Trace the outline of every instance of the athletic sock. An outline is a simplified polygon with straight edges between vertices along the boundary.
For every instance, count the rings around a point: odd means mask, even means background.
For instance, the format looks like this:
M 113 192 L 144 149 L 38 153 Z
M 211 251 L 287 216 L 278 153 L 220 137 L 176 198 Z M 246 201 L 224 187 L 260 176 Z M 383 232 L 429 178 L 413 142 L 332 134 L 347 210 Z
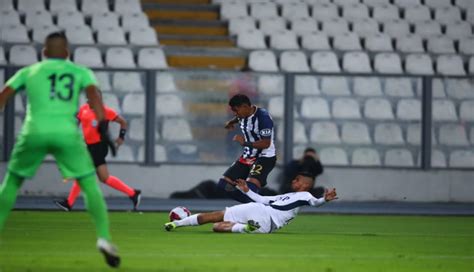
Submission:
M 235 223 L 232 227 L 231 231 L 234 233 L 243 233 L 247 232 L 245 230 L 246 226 L 245 224 Z
M 67 199 L 67 201 L 70 207 L 73 207 L 74 204 L 81 191 L 80 187 L 77 181 L 74 181 L 73 185 Z
M 116 177 L 114 176 L 109 176 L 109 177 L 105 182 L 107 185 L 115 189 L 124 193 L 130 197 L 134 196 L 135 194 L 135 190 L 127 185 L 122 181 Z
M 199 225 L 198 220 L 198 215 L 200 214 L 195 214 L 180 220 L 174 221 L 177 227 L 188 226 L 195 226 Z
M 8 216 L 16 201 L 18 191 L 23 183 L 23 179 L 7 171 L 6 175 L 0 188 L 0 232 L 3 228 L 6 220 Z
M 92 217 L 93 221 L 95 225 L 98 238 L 102 238 L 110 241 L 111 238 L 109 230 L 109 221 L 106 204 L 103 197 L 102 193 L 96 180 L 94 175 L 90 175 L 79 180 L 79 185 L 84 195 L 85 203 L 88 211 Z

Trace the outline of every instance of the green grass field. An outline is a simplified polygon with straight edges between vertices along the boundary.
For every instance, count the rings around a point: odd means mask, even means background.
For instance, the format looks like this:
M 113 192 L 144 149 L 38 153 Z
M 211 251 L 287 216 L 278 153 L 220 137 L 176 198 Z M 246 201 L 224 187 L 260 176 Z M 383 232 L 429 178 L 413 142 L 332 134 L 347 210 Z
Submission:
M 271 235 L 220 234 L 212 233 L 210 225 L 197 227 L 182 228 L 170 233 L 163 231 L 162 226 L 168 216 L 163 213 L 116 213 L 110 213 L 114 241 L 118 244 L 122 258 L 122 265 L 118 271 L 283 271 L 287 272 L 314 271 L 334 272 L 339 271 L 361 271 L 365 272 L 380 271 L 474 271 L 474 217 L 370 216 L 314 215 L 300 215 L 289 226 Z M 109 271 L 100 255 L 95 249 L 95 236 L 89 216 L 82 212 L 31 212 L 17 211 L 12 214 L 0 239 L 0 272 L 15 271 Z

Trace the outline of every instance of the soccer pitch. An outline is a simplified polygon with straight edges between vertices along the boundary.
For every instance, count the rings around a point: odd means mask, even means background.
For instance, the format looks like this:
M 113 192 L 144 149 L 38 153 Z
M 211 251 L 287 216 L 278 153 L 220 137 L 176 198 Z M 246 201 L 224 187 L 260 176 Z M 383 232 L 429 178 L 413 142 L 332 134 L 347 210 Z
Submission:
M 122 264 L 118 271 L 281 271 L 289 272 L 312 271 L 334 272 L 339 271 L 470 271 L 474 271 L 474 217 L 387 216 L 313 215 L 299 215 L 291 224 L 277 232 L 269 235 L 223 234 L 212 233 L 210 225 L 177 229 L 172 232 L 165 232 L 162 227 L 167 218 L 165 213 L 136 213 L 114 212 L 110 214 L 114 242 L 118 245 L 122 259 Z M 95 247 L 95 234 L 89 215 L 83 212 L 72 212 L 14 211 L 10 217 L 0 241 L 0 271 L 110 271 Z

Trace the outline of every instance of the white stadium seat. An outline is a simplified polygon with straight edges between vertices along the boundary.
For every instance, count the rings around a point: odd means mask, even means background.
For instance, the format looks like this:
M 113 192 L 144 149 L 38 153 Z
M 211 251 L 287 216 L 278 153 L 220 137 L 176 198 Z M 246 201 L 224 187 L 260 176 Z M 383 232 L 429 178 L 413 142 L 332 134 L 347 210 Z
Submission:
M 19 14 L 14 10 L 0 10 L 0 28 L 7 26 L 14 25 L 21 25 L 20 18 Z
M 390 4 L 390 0 L 363 0 L 362 2 L 366 5 L 370 7 L 374 7 L 380 5 L 386 5 Z
M 120 147 L 117 151 L 117 153 L 115 157 L 114 157 L 109 153 L 107 157 L 107 160 L 114 162 L 135 162 L 136 160 L 133 153 L 132 147 L 126 144 L 124 144 L 120 146 Z
M 312 124 L 310 134 L 310 141 L 314 143 L 321 144 L 338 144 L 341 142 L 338 129 L 336 124 L 332 122 L 316 122 Z
M 412 97 L 414 96 L 412 83 L 410 78 L 386 78 L 385 83 L 385 94 L 389 96 L 398 97 Z
M 364 52 L 349 52 L 344 54 L 343 59 L 343 68 L 346 72 L 353 73 L 368 73 L 372 72 L 371 64 L 370 63 L 369 56 Z
M 45 11 L 45 4 L 43 0 L 18 0 L 17 5 L 17 10 L 21 13 L 27 13 L 39 11 Z
M 262 19 L 259 22 L 259 29 L 263 34 L 268 35 L 272 35 L 280 31 L 285 31 L 287 30 L 286 26 L 286 22 L 283 18 L 279 17 L 274 17 L 270 18 Z
M 359 105 L 357 101 L 357 100 L 350 98 L 338 98 L 333 101 L 332 106 L 332 116 L 337 119 L 360 119 L 361 117 Z
M 34 47 L 29 45 L 15 45 L 10 48 L 10 56 L 9 63 L 13 65 L 22 66 L 26 66 L 37 62 L 38 60 L 38 55 Z
M 247 7 L 245 3 L 231 2 L 227 3 L 225 3 L 221 4 L 220 14 L 223 19 L 227 19 L 234 18 L 241 16 L 248 16 L 247 11 Z
M 462 101 L 460 107 L 460 117 L 461 121 L 467 121 L 471 122 L 474 121 L 474 100 L 470 100 L 468 101 Z M 474 137 L 474 134 L 473 136 L 471 132 L 471 137 Z
M 433 19 L 431 17 L 430 9 L 427 7 L 423 5 L 414 5 L 404 10 L 404 19 L 410 23 L 414 23 L 429 20 Z
M 338 9 L 336 5 L 332 3 L 325 3 L 321 4 L 318 4 L 312 5 L 312 18 L 319 21 L 325 21 L 330 19 L 339 17 L 338 13 Z
M 422 38 L 428 38 L 432 36 L 442 35 L 441 26 L 437 21 L 430 20 L 426 20 L 428 21 L 419 22 L 415 23 L 415 33 L 416 35 L 421 37 Z
M 56 32 L 60 30 L 59 28 L 53 25 L 52 26 L 45 25 L 43 26 L 34 27 L 33 30 L 33 41 L 38 43 L 43 44 L 45 40 L 46 37 L 50 34 L 54 32 Z
M 77 45 L 90 45 L 95 43 L 91 29 L 88 26 L 84 25 L 83 26 L 79 26 L 69 27 L 66 29 L 66 34 L 69 43 Z
M 282 17 L 289 19 L 305 18 L 309 18 L 309 9 L 307 5 L 303 3 L 284 3 L 282 6 Z
M 53 25 L 52 17 L 50 13 L 48 11 L 42 10 L 44 11 L 38 11 L 30 12 L 26 14 L 26 20 L 25 24 L 28 28 L 32 28 L 36 26 L 49 26 Z
M 455 150 L 457 151 L 452 151 L 449 158 L 449 166 L 451 167 L 466 168 L 474 168 L 474 152 L 469 150 Z
M 301 51 L 286 51 L 281 54 L 280 59 L 280 66 L 282 71 L 291 72 L 309 72 L 310 70 L 309 68 L 307 59 L 305 54 Z
M 102 68 L 104 65 L 102 60 L 101 53 L 97 48 L 93 47 L 77 47 L 74 51 L 74 62 L 78 64 L 86 66 L 92 68 Z
M 317 23 L 314 19 L 310 18 L 299 18 L 301 19 L 296 19 L 291 21 L 291 31 L 298 35 L 303 36 L 303 37 L 308 34 L 313 32 L 317 32 L 318 31 L 318 27 Z
M 398 54 L 394 53 L 380 53 L 375 56 L 374 65 L 374 70 L 379 73 L 386 74 L 402 74 L 403 72 L 402 67 L 401 60 Z
M 394 4 L 400 7 L 406 8 L 410 8 L 421 5 L 421 1 L 419 0 L 394 0 Z
M 466 74 L 464 67 L 463 61 L 459 55 L 441 55 L 437 57 L 436 65 L 437 67 L 437 73 L 441 75 L 448 76 L 461 76 Z
M 129 31 L 135 29 L 146 28 L 150 26 L 148 17 L 145 13 L 141 12 L 142 13 L 137 13 L 129 14 L 122 16 L 121 20 L 121 24 L 122 28 L 126 31 Z
M 163 162 L 168 161 L 167 153 L 165 147 L 162 145 L 155 145 L 154 149 L 155 161 L 156 162 Z M 141 146 L 139 150 L 138 156 L 137 159 L 139 161 L 143 161 L 145 157 L 145 151 L 144 146 Z
M 277 6 L 275 3 L 269 2 L 264 2 L 260 3 L 251 3 L 250 6 L 250 16 L 257 19 L 263 19 L 267 18 L 276 17 L 278 16 Z
M 469 60 L 468 69 L 469 74 L 473 75 L 474 73 L 474 56 L 471 56 Z
M 433 64 L 431 58 L 428 54 L 421 54 L 417 53 L 419 54 L 411 54 L 407 55 L 405 62 L 406 72 L 410 74 L 425 75 L 433 75 L 434 73 Z
M 350 32 L 343 32 L 345 33 L 336 34 L 334 35 L 333 42 L 334 49 L 346 51 L 357 50 L 361 50 L 362 48 L 360 40 L 357 34 Z
M 379 166 L 381 165 L 381 161 L 379 153 L 375 149 L 369 148 L 358 148 L 353 152 L 352 157 L 352 165 L 357 166 Z
M 26 27 L 22 25 L 8 25 L 10 26 L 5 26 L 0 29 L 0 36 L 2 41 L 10 43 L 28 43 L 30 42 L 27 31 Z
M 365 101 L 364 110 L 364 116 L 369 119 L 384 120 L 390 120 L 394 119 L 393 111 L 390 103 L 388 100 L 381 98 L 371 98 Z
M 416 99 L 402 99 L 398 101 L 397 105 L 396 114 L 398 119 L 402 120 L 417 121 L 421 120 L 421 101 Z
M 119 27 L 107 27 L 105 28 L 100 28 L 98 32 L 97 33 L 97 41 L 99 44 L 108 45 L 123 45 L 127 44 L 124 31 Z
M 424 4 L 429 7 L 432 8 L 439 8 L 450 7 L 451 5 L 451 1 L 441 0 L 424 0 Z
M 474 2 L 471 0 L 456 0 L 456 6 L 461 7 L 463 9 L 467 9 L 472 8 L 470 9 L 474 8 Z
M 5 55 L 4 47 L 0 46 L 0 65 L 5 65 L 7 62 Z M 0 84 L 1 84 L 5 83 L 3 81 L 4 71 L 2 70 L 0 70 L 0 76 L 1 76 L 0 80 Z
M 144 27 L 142 28 L 138 28 L 134 29 L 129 32 L 129 37 L 130 44 L 134 45 L 145 46 L 154 46 L 158 45 L 158 40 L 157 35 L 155 29 L 154 29 L 150 27 Z
M 237 40 L 237 44 L 239 48 L 248 49 L 264 49 L 267 47 L 266 46 L 263 33 L 257 30 L 251 30 L 243 32 L 242 32 L 238 34 Z
M 134 92 L 143 92 L 144 90 L 140 73 L 136 72 L 115 72 L 113 75 L 113 90 L 119 92 L 125 92 L 129 93 Z
M 190 124 L 187 120 L 179 118 L 166 118 L 163 120 L 162 131 L 163 139 L 169 141 L 191 141 L 193 138 Z
M 379 96 L 383 95 L 382 90 L 381 83 L 378 77 L 354 77 L 353 80 L 354 90 L 354 94 L 357 96 Z
M 404 145 L 404 139 L 403 141 L 402 131 L 399 125 L 398 124 L 390 123 L 380 123 L 375 126 L 374 139 L 377 144 L 388 145 Z
M 156 112 L 157 116 L 180 116 L 184 115 L 184 106 L 182 101 L 181 98 L 175 95 L 169 94 L 164 94 L 160 95 L 157 95 L 156 100 Z
M 342 141 L 347 144 L 362 145 L 369 145 L 372 143 L 367 125 L 365 123 L 357 122 L 347 122 L 342 125 Z
M 49 9 L 52 14 L 56 14 L 70 12 L 77 12 L 78 10 L 76 0 L 50 0 Z
M 334 52 L 328 51 L 322 51 L 318 52 L 314 52 L 311 57 L 311 64 L 312 70 L 316 71 L 317 72 L 340 72 L 341 70 L 337 57 Z
M 391 37 L 395 37 L 397 38 L 406 36 L 410 34 L 410 27 L 407 21 L 396 19 L 395 20 L 385 21 L 383 25 L 384 33 L 389 35 Z
M 157 73 L 156 74 L 156 92 L 159 93 L 169 93 L 176 92 L 178 89 L 175 83 L 174 79 L 173 74 L 165 72 L 159 72 Z
M 160 48 L 141 48 L 138 54 L 138 66 L 142 68 L 161 69 L 167 69 L 168 67 L 166 57 L 162 49 Z
M 115 0 L 114 10 L 115 12 L 123 15 L 124 14 L 132 14 L 142 12 L 141 4 L 139 0 Z
M 102 96 L 103 103 L 109 107 L 115 110 L 119 113 L 121 112 L 121 109 L 120 104 L 118 98 L 115 94 L 111 93 L 103 93 Z
M 108 72 L 100 71 L 95 71 L 94 73 L 98 81 L 99 85 L 99 89 L 103 92 L 108 92 L 112 90 L 111 84 L 110 81 L 110 76 Z
M 452 39 L 457 39 L 461 40 L 465 38 L 469 39 L 468 38 L 473 35 L 471 24 L 465 21 L 455 21 L 457 22 L 453 22 L 446 25 L 446 29 L 445 34 L 446 36 Z M 460 47 L 460 51 L 462 52 L 462 50 Z
M 284 77 L 280 75 L 261 75 L 258 79 L 258 84 L 257 82 L 259 92 L 265 95 L 283 95 L 284 85 L 285 84 Z
M 282 50 L 295 50 L 299 49 L 299 47 L 296 34 L 290 31 L 286 30 L 281 30 L 283 31 L 277 31 L 270 35 L 270 45 L 273 49 Z
M 125 96 L 123 100 L 122 107 L 123 113 L 127 115 L 134 115 L 143 116 L 145 112 L 145 95 L 140 93 L 141 94 L 135 94 L 131 93 L 126 95 Z
M 343 96 L 350 95 L 349 83 L 346 77 L 332 76 L 334 77 L 323 77 L 321 83 L 321 89 L 322 93 L 323 93 L 330 96 Z
M 124 47 L 115 47 L 107 49 L 106 54 L 106 64 L 108 67 L 117 68 L 134 68 L 136 67 L 132 51 L 128 48 Z
M 267 108 L 272 117 L 272 118 L 276 118 L 280 119 L 283 118 L 284 114 L 284 100 L 283 96 L 272 96 L 274 97 L 270 97 L 268 101 L 268 108 Z
M 249 55 L 249 68 L 253 70 L 253 71 L 270 72 L 274 72 L 278 71 L 277 59 L 273 51 L 267 50 L 260 50 L 256 51 L 252 51 Z
M 379 34 L 380 34 L 378 22 L 372 19 L 368 18 L 363 18 L 365 19 L 359 19 L 353 22 L 352 24 L 353 32 L 354 32 L 361 37 L 365 37 L 372 36 Z
M 334 3 L 340 6 L 352 5 L 356 4 L 360 2 L 360 0 L 333 0 Z
M 458 119 L 454 103 L 450 100 L 444 99 L 437 99 L 433 101 L 432 106 L 432 110 L 433 120 L 438 121 L 457 121 Z
M 13 5 L 13 0 L 3 0 L 5 1 L 0 1 L 0 11 L 13 11 L 15 9 Z
M 111 27 L 119 27 L 119 18 L 117 14 L 110 12 L 106 12 L 104 13 L 97 13 L 92 16 L 92 21 L 91 25 L 93 29 L 97 30 L 106 28 Z
M 330 165 L 347 165 L 349 164 L 347 154 L 345 150 L 341 148 L 324 148 L 320 150 L 319 154 L 322 162 L 323 160 L 325 164 Z
M 237 35 L 241 33 L 241 32 L 252 31 L 257 31 L 255 21 L 253 18 L 249 17 L 235 17 L 237 18 L 233 18 L 229 19 L 228 27 L 230 35 Z
M 135 118 L 129 121 L 130 125 L 129 130 L 130 131 L 129 136 L 131 140 L 144 142 L 145 138 L 145 119 L 143 118 Z M 158 133 L 158 129 L 156 129 L 155 132 L 155 140 L 159 140 L 160 138 L 160 134 Z
M 60 26 L 65 29 L 71 28 L 77 26 L 84 26 L 85 24 L 84 18 L 83 14 L 77 11 L 66 11 L 64 12 L 60 12 L 57 17 L 57 25 Z
M 410 167 L 414 166 L 414 162 L 413 157 L 410 151 L 406 149 L 389 149 L 385 154 L 384 165 L 386 166 L 403 167 Z
M 304 126 L 301 122 L 297 121 L 296 120 L 293 124 L 293 139 L 294 143 L 301 144 L 306 144 L 308 143 L 308 139 L 305 130 Z M 281 129 L 277 129 L 277 138 L 280 142 L 284 138 L 283 131 L 283 127 L 281 123 L 281 125 L 277 127 Z
M 344 33 L 349 32 L 349 26 L 347 21 L 341 18 L 331 18 L 333 19 L 326 20 L 322 22 L 322 32 L 330 36 L 332 36 Z
M 448 7 L 440 8 L 436 8 L 435 11 L 435 19 L 436 21 L 441 23 L 442 24 L 447 24 L 462 20 L 461 17 L 461 12 L 459 8 L 454 6 L 450 6 Z
M 421 125 L 419 124 L 409 124 L 407 127 L 407 143 L 408 143 L 412 145 L 419 146 L 421 143 Z M 431 135 L 432 136 L 431 143 L 434 147 L 437 143 L 435 136 L 434 130 L 433 128 Z
M 365 38 L 365 46 L 366 50 L 373 51 L 393 51 L 393 46 L 391 38 L 389 35 L 382 33 L 378 33 L 380 34 L 370 35 Z
M 312 119 L 327 119 L 331 117 L 329 109 L 329 105 L 327 101 L 325 99 L 318 97 L 305 97 L 302 103 L 301 110 L 301 116 L 305 118 Z
M 473 84 L 472 80 L 466 79 L 447 79 L 446 82 L 446 88 L 448 96 L 457 99 L 474 99 L 474 92 L 472 91 L 474 87 L 474 82 Z
M 410 34 L 402 37 L 398 37 L 396 42 L 396 46 L 398 50 L 404 53 L 417 53 L 424 52 L 423 42 L 421 37 L 417 35 L 414 35 Z
M 373 12 L 373 18 L 378 21 L 384 22 L 395 19 L 399 19 L 399 10 L 397 6 L 391 5 L 382 5 L 374 7 Z
M 96 14 L 102 14 L 110 11 L 108 5 L 108 1 L 106 0 L 82 0 L 82 3 L 81 10 L 86 16 L 90 16 Z
M 330 50 L 331 48 L 330 43 L 329 45 L 329 40 L 326 34 L 321 33 L 317 32 L 312 32 L 306 34 L 302 36 L 302 46 L 304 49 L 311 50 Z
M 456 49 L 455 49 L 453 40 L 452 40 L 444 35 L 439 35 L 441 36 L 436 36 L 428 38 L 428 44 L 427 48 L 429 52 L 437 54 L 443 54 L 456 53 Z
M 363 4 L 357 3 L 353 3 L 355 4 L 346 4 L 343 6 L 342 13 L 344 18 L 350 21 L 354 21 L 360 19 L 369 18 L 369 10 L 367 6 Z
M 453 146 L 469 146 L 469 142 L 468 141 L 465 127 L 463 125 L 451 124 L 445 124 L 440 127 L 439 132 L 439 140 L 440 144 L 444 145 Z
M 314 76 L 296 76 L 295 79 L 295 94 L 300 95 L 318 95 L 322 92 L 319 89 L 318 82 L 317 78 Z

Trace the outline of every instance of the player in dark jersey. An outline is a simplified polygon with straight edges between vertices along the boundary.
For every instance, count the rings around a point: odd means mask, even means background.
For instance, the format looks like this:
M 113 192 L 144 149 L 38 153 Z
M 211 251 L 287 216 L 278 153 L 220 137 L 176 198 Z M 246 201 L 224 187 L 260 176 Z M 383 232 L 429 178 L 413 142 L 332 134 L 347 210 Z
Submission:
M 250 198 L 235 188 L 236 180 L 243 179 L 248 183 L 248 187 L 253 191 L 258 193 L 261 187 L 265 186 L 267 182 L 267 177 L 276 164 L 276 154 L 274 142 L 274 126 L 272 118 L 266 109 L 260 108 L 252 104 L 247 96 L 242 94 L 236 94 L 229 101 L 229 106 L 236 116 L 225 124 L 225 129 L 234 129 L 235 124 L 239 124 L 242 134 L 234 136 L 233 140 L 239 143 L 243 148 L 243 153 L 224 174 L 218 183 L 218 187 L 222 189 L 232 198 L 243 203 L 251 202 Z
M 94 112 L 88 103 L 86 103 L 80 107 L 80 108 L 77 118 L 81 125 L 85 141 L 94 163 L 97 175 L 101 182 L 127 195 L 133 201 L 133 208 L 135 211 L 140 203 L 141 195 L 141 191 L 130 187 L 118 178 L 109 174 L 108 168 L 105 159 L 108 153 L 108 149 L 106 145 L 100 141 L 100 135 L 97 130 L 97 119 Z M 115 110 L 104 105 L 105 119 L 108 122 L 116 122 L 120 124 L 120 131 L 119 136 L 115 142 L 118 148 L 122 145 L 126 134 L 127 124 L 126 120 L 119 115 Z M 55 204 L 66 211 L 71 211 L 76 199 L 80 193 L 80 187 L 77 181 L 75 181 L 70 191 L 68 198 L 54 201 Z
M 25 121 L 12 152 L 7 171 L 0 189 L 0 230 L 2 230 L 6 220 L 16 200 L 17 194 L 25 179 L 33 177 L 47 154 L 52 154 L 55 158 L 59 169 L 64 179 L 76 179 L 85 195 L 86 205 L 96 227 L 97 237 L 97 247 L 104 255 L 108 264 L 113 267 L 118 267 L 120 263 L 120 258 L 111 242 L 107 209 L 102 193 L 95 179 L 94 172 L 94 167 L 76 123 L 75 115 L 77 111 L 80 92 L 85 89 L 88 98 L 97 116 L 98 126 L 102 141 L 115 153 L 115 148 L 108 134 L 104 116 L 103 104 L 97 89 L 97 81 L 93 73 L 90 69 L 75 64 L 68 60 L 69 55 L 68 42 L 64 33 L 56 32 L 47 36 L 43 53 L 47 59 L 21 69 L 5 83 L 5 87 L 0 94 L 0 111 L 4 108 L 6 102 L 18 92 L 24 90 L 28 99 Z

